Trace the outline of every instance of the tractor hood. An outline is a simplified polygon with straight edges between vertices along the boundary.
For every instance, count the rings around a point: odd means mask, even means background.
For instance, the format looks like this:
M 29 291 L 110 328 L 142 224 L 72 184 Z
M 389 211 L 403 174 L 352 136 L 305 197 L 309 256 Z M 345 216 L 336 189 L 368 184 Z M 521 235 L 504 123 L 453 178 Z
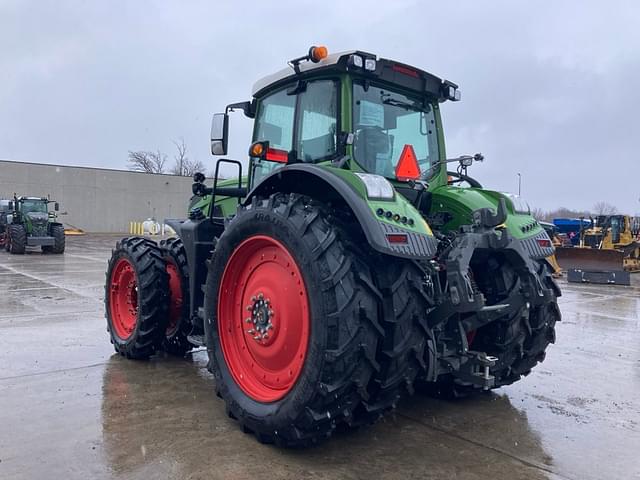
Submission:
M 432 192 L 433 197 L 431 211 L 433 215 L 439 215 L 444 225 L 444 230 L 456 230 L 463 225 L 472 223 L 472 212 L 482 208 L 491 208 L 496 212 L 500 199 L 505 199 L 508 215 L 504 225 L 512 236 L 519 239 L 526 238 L 539 234 L 543 229 L 536 220 L 509 195 L 495 191 L 473 188 L 465 188 L 449 186 L 436 187 Z
M 38 223 L 39 224 L 48 222 L 49 217 L 48 213 L 38 212 L 30 212 L 26 214 L 29 219 L 34 223 Z

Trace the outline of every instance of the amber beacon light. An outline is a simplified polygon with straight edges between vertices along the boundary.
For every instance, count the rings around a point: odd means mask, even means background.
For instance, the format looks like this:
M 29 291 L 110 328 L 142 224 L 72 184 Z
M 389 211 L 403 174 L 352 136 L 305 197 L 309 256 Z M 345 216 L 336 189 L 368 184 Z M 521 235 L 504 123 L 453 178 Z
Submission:
M 309 51 L 309 57 L 312 62 L 317 63 L 324 59 L 328 56 L 328 51 L 327 47 L 323 46 L 312 46 Z

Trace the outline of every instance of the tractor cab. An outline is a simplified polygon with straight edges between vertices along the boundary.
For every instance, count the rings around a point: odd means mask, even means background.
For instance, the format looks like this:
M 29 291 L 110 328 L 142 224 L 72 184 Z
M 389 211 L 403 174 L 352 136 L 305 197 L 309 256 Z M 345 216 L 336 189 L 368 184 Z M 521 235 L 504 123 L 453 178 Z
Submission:
M 329 55 L 325 47 L 312 47 L 307 55 L 291 60 L 288 67 L 255 83 L 252 101 L 229 105 L 224 114 L 215 115 L 212 130 L 212 154 L 226 154 L 227 113 L 241 106 L 246 116 L 254 118 L 253 142 L 249 151 L 249 190 L 282 166 L 299 163 L 332 166 L 381 176 L 394 183 L 429 181 L 443 171 L 436 166 L 445 165 L 444 149 L 439 110 L 439 102 L 460 100 L 460 92 L 455 84 L 413 67 L 361 51 L 349 51 Z M 445 174 L 439 180 L 447 181 Z

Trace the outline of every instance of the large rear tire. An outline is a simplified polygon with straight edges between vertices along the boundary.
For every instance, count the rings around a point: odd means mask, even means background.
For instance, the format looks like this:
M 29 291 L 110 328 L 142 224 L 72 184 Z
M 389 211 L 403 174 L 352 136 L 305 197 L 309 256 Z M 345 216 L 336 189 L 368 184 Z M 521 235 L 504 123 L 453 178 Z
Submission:
M 168 277 L 160 248 L 151 240 L 138 237 L 125 238 L 118 242 L 109 262 L 106 275 L 105 300 L 107 327 L 116 352 L 131 359 L 145 359 L 153 355 L 163 342 L 168 318 L 167 314 L 169 301 L 168 290 Z
M 187 340 L 192 327 L 189 317 L 190 312 L 189 299 L 189 273 L 186 254 L 182 241 L 178 238 L 169 238 L 160 242 L 160 247 L 165 262 L 169 285 L 169 297 L 168 322 L 162 349 L 173 355 L 182 356 L 196 346 Z
M 13 224 L 9 226 L 9 249 L 10 253 L 15 254 L 24 254 L 26 250 L 27 238 L 27 234 L 24 225 L 20 224 Z
M 215 377 L 218 394 L 225 401 L 229 416 L 238 420 L 244 430 L 254 433 L 261 442 L 274 442 L 284 446 L 305 446 L 328 438 L 338 425 L 373 421 L 397 401 L 396 390 L 406 383 L 404 379 L 382 387 L 376 384 L 381 379 L 394 379 L 399 375 L 387 367 L 388 357 L 384 351 L 384 330 L 381 324 L 381 295 L 375 285 L 370 267 L 365 260 L 369 256 L 350 241 L 348 233 L 332 220 L 327 210 L 310 199 L 299 195 L 275 194 L 267 199 L 255 199 L 249 207 L 241 209 L 220 238 L 210 265 L 205 291 L 205 329 L 210 369 Z

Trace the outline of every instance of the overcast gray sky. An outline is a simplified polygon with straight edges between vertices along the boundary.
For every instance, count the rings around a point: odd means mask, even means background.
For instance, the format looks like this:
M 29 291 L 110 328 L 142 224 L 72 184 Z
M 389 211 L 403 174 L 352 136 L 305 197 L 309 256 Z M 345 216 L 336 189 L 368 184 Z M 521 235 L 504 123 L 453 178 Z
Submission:
M 517 172 L 522 174 L 522 194 L 532 205 L 547 209 L 563 206 L 587 210 L 600 200 L 609 201 L 626 213 L 640 212 L 640 164 L 638 158 L 640 95 L 640 2 L 487 1 L 437 2 L 398 0 L 390 2 L 325 0 L 285 2 L 213 1 L 50 1 L 0 0 L 0 159 L 126 169 L 127 150 L 161 150 L 173 154 L 172 140 L 184 137 L 190 156 L 212 167 L 215 159 L 209 154 L 210 115 L 231 102 L 249 99 L 253 81 L 283 67 L 288 59 L 304 54 L 311 44 L 325 44 L 332 52 L 356 48 L 417 66 L 461 85 L 462 102 L 445 104 L 443 111 L 448 156 L 482 151 L 486 162 L 472 167 L 473 173 L 486 187 L 506 191 L 517 191 Z M 231 119 L 231 155 L 244 160 L 250 140 L 250 123 L 238 114 Z

